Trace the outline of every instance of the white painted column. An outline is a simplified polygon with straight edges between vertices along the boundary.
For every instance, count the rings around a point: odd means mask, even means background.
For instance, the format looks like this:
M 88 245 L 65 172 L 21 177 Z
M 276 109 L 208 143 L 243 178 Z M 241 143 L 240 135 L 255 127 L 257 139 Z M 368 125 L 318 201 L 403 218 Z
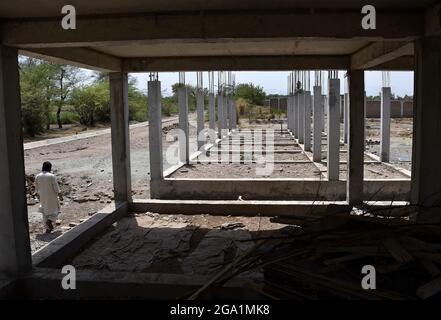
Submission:
M 304 92 L 303 91 L 300 95 L 299 93 L 299 108 L 298 115 L 299 119 L 298 123 L 299 127 L 298 132 L 299 130 L 298 140 L 299 138 L 299 143 L 302 144 L 304 143 L 304 139 L 305 121 L 304 122 L 305 116 L 305 96 L 306 96 Z
M 213 93 L 210 93 L 208 97 L 209 101 L 209 127 L 211 130 L 215 130 L 216 128 L 216 124 L 215 105 L 215 97 Z
M 320 162 L 322 158 L 322 147 L 321 149 L 322 139 L 321 139 L 323 128 L 323 111 L 324 113 L 323 106 L 323 97 L 321 91 L 321 86 L 314 86 L 313 89 L 313 162 Z
M 349 95 L 349 100 L 348 117 L 349 121 L 348 126 L 348 147 L 347 176 L 347 200 L 350 205 L 357 205 L 362 203 L 363 199 L 364 153 L 364 139 L 365 125 L 364 102 L 364 70 L 350 70 L 348 73 Z
M 328 89 L 327 128 L 327 139 L 328 144 L 327 159 L 328 181 L 339 180 L 339 164 L 340 142 L 340 79 L 329 79 L 328 85 Z
M 203 136 L 204 132 L 205 115 L 204 112 L 204 93 L 200 88 L 197 92 L 196 102 L 197 106 L 197 146 L 199 151 L 205 143 L 205 136 Z M 201 140 L 202 135 L 204 138 L 204 140 Z
M 222 137 L 222 130 L 225 129 L 224 126 L 223 113 L 224 115 L 223 108 L 223 98 L 222 94 L 219 94 L 217 97 L 218 109 L 217 108 L 218 114 L 218 138 L 221 139 Z
M 117 72 L 109 74 L 110 84 L 110 104 L 111 126 L 112 155 L 113 173 L 113 178 L 114 198 L 116 202 L 124 202 L 131 201 L 132 197 L 131 184 L 130 140 L 129 119 L 128 94 L 128 74 Z
M 18 49 L 0 46 L 0 202 L 1 206 L 0 213 L 0 274 L 6 277 L 16 278 L 31 271 L 32 266 L 26 194 L 22 128 L 21 121 L 21 109 L 18 62 Z
M 179 147 L 180 161 L 188 165 L 190 161 L 189 148 L 189 134 L 188 111 L 188 100 L 187 87 L 182 86 L 178 88 L 179 119 L 179 127 L 180 131 L 179 136 Z
M 349 93 L 345 93 L 344 98 L 344 111 L 343 109 L 344 115 L 344 143 L 347 143 L 348 141 L 348 137 L 349 119 L 349 113 L 348 115 L 349 109 Z
M 159 196 L 158 184 L 163 180 L 163 161 L 162 138 L 162 116 L 161 93 L 161 85 L 160 81 L 148 81 L 148 88 L 149 124 L 149 147 L 150 169 L 150 194 L 152 199 L 158 198 Z
M 383 87 L 381 94 L 381 131 L 380 148 L 381 162 L 389 162 L 390 146 L 390 123 L 391 101 L 391 87 Z
M 304 147 L 305 151 L 311 151 L 311 107 L 312 101 L 311 92 L 306 90 L 305 95 L 305 105 L 304 110 L 305 114 L 304 119 Z

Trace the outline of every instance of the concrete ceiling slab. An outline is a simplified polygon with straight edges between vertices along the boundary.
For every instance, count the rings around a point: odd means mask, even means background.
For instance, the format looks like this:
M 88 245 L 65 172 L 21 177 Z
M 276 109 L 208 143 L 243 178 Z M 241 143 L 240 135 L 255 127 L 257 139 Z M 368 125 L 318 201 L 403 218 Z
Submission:
M 366 0 L 295 0 L 216 0 L 146 0 L 142 1 L 138 0 L 72 0 L 67 2 L 64 0 L 2 0 L 0 3 L 0 18 L 26 18 L 49 17 L 56 17 L 61 15 L 61 9 L 65 4 L 70 4 L 76 7 L 78 15 L 119 14 L 129 14 L 155 12 L 188 11 L 235 10 L 281 10 L 319 8 L 326 8 L 337 9 L 341 8 L 354 9 L 359 9 L 366 4 Z M 377 8 L 388 8 L 400 10 L 407 9 L 424 8 L 436 2 L 435 0 L 371 0 L 367 3 L 373 5 Z

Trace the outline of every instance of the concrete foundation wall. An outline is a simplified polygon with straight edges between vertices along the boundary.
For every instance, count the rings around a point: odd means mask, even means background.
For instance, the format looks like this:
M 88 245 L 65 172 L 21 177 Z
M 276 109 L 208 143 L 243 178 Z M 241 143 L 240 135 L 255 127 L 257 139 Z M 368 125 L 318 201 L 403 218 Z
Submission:
M 156 186 L 161 199 L 223 200 L 237 200 L 240 195 L 245 200 L 327 200 L 344 201 L 346 198 L 346 180 L 331 181 L 311 179 L 215 179 L 182 179 L 166 178 L 165 180 L 156 182 Z M 410 187 L 410 179 L 401 179 L 393 180 L 390 179 L 386 180 L 364 180 L 364 200 L 388 200 L 393 199 L 399 201 L 405 201 L 409 200 Z

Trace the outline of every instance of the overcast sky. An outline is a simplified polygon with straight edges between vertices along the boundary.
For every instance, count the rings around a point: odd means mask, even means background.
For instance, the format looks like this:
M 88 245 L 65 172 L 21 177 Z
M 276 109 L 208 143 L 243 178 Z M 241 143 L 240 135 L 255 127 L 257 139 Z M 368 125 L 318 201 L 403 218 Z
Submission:
M 243 83 L 253 83 L 262 87 L 267 94 L 286 94 L 287 90 L 287 77 L 290 72 L 235 72 L 236 84 Z M 408 95 L 413 95 L 413 72 L 390 72 L 390 82 L 393 94 L 401 96 Z M 368 71 L 365 74 L 365 85 L 367 95 L 378 95 L 382 85 L 382 72 Z M 159 78 L 162 90 L 164 96 L 171 94 L 171 86 L 178 81 L 178 73 L 160 73 Z M 142 91 L 146 92 L 148 78 L 148 74 L 144 73 L 131 74 L 136 77 L 138 81 L 138 86 Z M 186 82 L 192 85 L 196 85 L 196 72 L 188 72 L 186 75 Z M 344 90 L 343 80 L 344 72 L 340 71 L 339 76 L 342 80 L 341 87 L 342 94 Z M 204 87 L 208 87 L 208 77 L 206 71 L 204 74 Z

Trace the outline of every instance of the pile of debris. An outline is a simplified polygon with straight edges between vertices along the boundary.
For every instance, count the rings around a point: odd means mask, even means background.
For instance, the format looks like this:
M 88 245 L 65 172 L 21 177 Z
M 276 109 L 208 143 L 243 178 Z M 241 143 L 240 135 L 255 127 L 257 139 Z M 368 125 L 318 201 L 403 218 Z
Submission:
M 441 294 L 441 225 L 416 224 L 407 219 L 383 216 L 390 213 L 391 209 L 382 216 L 368 214 L 340 213 L 317 217 L 307 216 L 292 218 L 277 218 L 272 221 L 289 225 L 270 237 L 257 239 L 254 247 L 234 261 L 202 288 L 188 297 L 192 299 L 201 298 L 238 275 L 255 270 L 264 270 L 264 280 L 254 281 L 249 286 L 267 298 L 280 299 L 381 299 L 391 300 L 439 298 Z

